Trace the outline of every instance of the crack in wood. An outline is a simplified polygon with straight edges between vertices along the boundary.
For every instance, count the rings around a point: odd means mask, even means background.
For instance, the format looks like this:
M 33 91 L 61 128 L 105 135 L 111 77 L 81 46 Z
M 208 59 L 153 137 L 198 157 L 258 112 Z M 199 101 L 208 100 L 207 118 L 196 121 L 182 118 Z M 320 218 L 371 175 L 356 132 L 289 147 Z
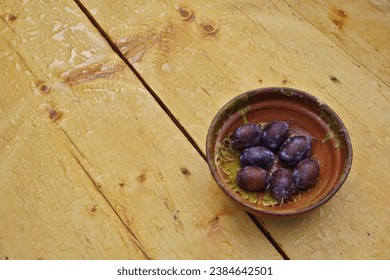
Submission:
M 78 158 L 77 156 L 72 153 L 71 153 L 73 157 L 81 168 L 82 170 L 91 182 L 95 188 L 100 194 L 107 203 L 112 210 L 130 234 L 133 239 L 133 240 L 136 245 L 140 250 L 145 257 L 145 258 L 149 260 L 151 259 L 148 255 L 144 247 L 137 237 L 136 235 L 130 227 L 130 226 L 126 224 L 126 223 L 115 209 L 103 192 L 101 189 L 101 186 L 97 183 L 93 177 L 83 164 Z M 64 129 L 59 125 L 58 126 L 64 134 L 71 144 L 78 152 L 88 163 L 91 167 L 93 167 L 89 162 L 85 155 L 84 155 Z
M 8 45 L 9 45 L 11 49 L 12 48 L 16 55 L 19 57 L 20 61 L 37 80 L 39 80 L 38 78 L 32 70 L 26 63 L 23 58 L 15 48 L 7 41 L 6 41 Z
M 15 33 L 16 33 L 12 26 L 6 21 L 8 20 L 6 20 L 2 17 L 0 17 L 7 26 Z
M 200 86 L 203 91 L 210 97 L 211 97 L 211 94 L 202 86 Z
M 96 182 L 88 171 L 79 160 L 78 158 L 73 155 L 73 156 L 83 171 L 87 176 L 94 186 L 95 188 L 102 196 L 116 215 L 123 225 L 128 231 L 132 237 L 134 242 L 136 245 L 144 255 L 146 259 L 150 260 L 151 259 L 148 255 L 144 247 L 130 227 L 130 226 L 126 224 L 124 220 L 121 217 L 116 211 L 113 206 L 110 202 L 109 200 L 104 194 L 101 189 L 101 186 Z
M 70 142 L 72 145 L 84 159 L 88 159 L 86 157 L 77 146 L 72 139 L 63 128 L 59 125 L 56 125 L 59 127 L 66 137 Z

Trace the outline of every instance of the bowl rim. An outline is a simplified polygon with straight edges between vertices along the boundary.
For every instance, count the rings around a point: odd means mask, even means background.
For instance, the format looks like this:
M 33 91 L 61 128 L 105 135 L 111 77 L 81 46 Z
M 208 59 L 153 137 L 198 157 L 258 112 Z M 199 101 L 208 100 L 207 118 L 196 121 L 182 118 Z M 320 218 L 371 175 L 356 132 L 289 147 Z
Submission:
M 266 87 L 262 88 L 257 88 L 242 93 L 230 100 L 221 107 L 215 115 L 209 127 L 206 139 L 206 155 L 207 163 L 214 179 L 220 188 L 235 201 L 252 213 L 256 215 L 279 217 L 290 217 L 309 212 L 323 205 L 335 195 L 344 183 L 348 176 L 352 166 L 353 152 L 351 139 L 346 127 L 341 119 L 335 111 L 328 105 L 317 97 L 302 90 L 289 87 Z M 304 208 L 282 212 L 278 212 L 272 211 L 272 207 L 268 210 L 260 209 L 249 203 L 245 203 L 236 196 L 233 193 L 219 178 L 216 168 L 212 163 L 214 161 L 212 148 L 216 146 L 212 142 L 212 138 L 219 120 L 219 116 L 239 100 L 250 95 L 268 93 L 270 92 L 287 92 L 303 96 L 311 102 L 319 104 L 323 108 L 335 119 L 336 119 L 342 130 L 343 136 L 342 138 L 345 145 L 346 154 L 347 156 L 341 176 L 328 194 L 318 201 Z

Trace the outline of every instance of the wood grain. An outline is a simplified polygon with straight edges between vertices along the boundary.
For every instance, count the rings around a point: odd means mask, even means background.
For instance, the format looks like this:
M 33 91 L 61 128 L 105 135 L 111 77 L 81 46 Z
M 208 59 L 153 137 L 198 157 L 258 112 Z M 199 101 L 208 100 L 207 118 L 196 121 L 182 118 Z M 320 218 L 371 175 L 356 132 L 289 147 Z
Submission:
M 107 202 L 101 195 L 80 165 L 79 153 L 65 135 L 58 122 L 62 118 L 61 111 L 66 109 L 56 102 L 52 95 L 62 94 L 54 84 L 49 89 L 52 79 L 42 82 L 45 65 L 41 62 L 39 66 L 31 61 L 30 51 L 34 48 L 27 45 L 21 46 L 20 40 L 26 36 L 23 23 L 19 23 L 10 27 L 0 20 L 0 29 L 3 33 L 0 37 L 0 58 L 2 67 L 5 71 L 0 77 L 0 126 L 0 255 L 0 259 L 128 259 L 147 259 L 138 242 L 129 232 Z M 48 53 L 43 60 L 51 59 L 55 53 Z M 19 19 L 26 15 L 18 13 Z
M 368 69 L 389 86 L 390 86 L 390 46 L 389 42 L 390 34 L 390 2 L 385 0 L 355 1 L 344 1 L 340 0 L 324 1 L 310 1 L 286 0 L 286 2 L 303 17 L 312 24 L 355 59 Z
M 0 176 L 2 181 L 0 191 L 0 257 L 7 259 L 145 259 L 281 259 L 280 255 L 244 211 L 239 210 L 225 195 L 212 180 L 206 163 L 131 71 L 112 49 L 73 1 L 55 1 L 26 2 L 3 1 L 0 7 L 0 58 L 4 73 L 0 78 Z
M 247 90 L 268 86 L 288 86 L 306 90 L 331 106 L 342 119 L 350 132 L 354 150 L 354 161 L 350 176 L 340 192 L 320 211 L 299 219 L 287 222 L 261 221 L 276 241 L 291 259 L 376 259 L 389 258 L 389 204 L 390 190 L 386 187 L 390 175 L 382 169 L 389 164 L 387 156 L 390 152 L 389 130 L 390 114 L 390 88 L 366 68 L 359 57 L 355 59 L 283 1 L 170 1 L 166 0 L 147 4 L 143 1 L 123 1 L 116 6 L 109 1 L 96 2 L 89 0 L 81 1 L 101 27 L 186 130 L 203 151 L 208 126 L 219 108 L 232 98 Z

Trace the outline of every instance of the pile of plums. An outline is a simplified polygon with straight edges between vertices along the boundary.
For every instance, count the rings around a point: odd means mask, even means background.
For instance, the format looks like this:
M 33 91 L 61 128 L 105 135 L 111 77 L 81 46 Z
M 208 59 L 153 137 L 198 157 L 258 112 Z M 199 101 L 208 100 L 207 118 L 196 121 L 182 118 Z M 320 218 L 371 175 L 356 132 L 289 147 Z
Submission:
M 315 185 L 319 176 L 319 165 L 316 159 L 310 157 L 312 148 L 311 137 L 304 135 L 292 135 L 287 123 L 282 121 L 275 121 L 264 125 L 263 129 L 260 125 L 251 123 L 241 126 L 235 130 L 231 137 L 232 145 L 234 149 L 240 151 L 240 163 L 242 168 L 237 173 L 236 178 L 238 186 L 244 190 L 258 192 L 269 189 L 274 197 L 282 204 L 297 192 L 307 190 Z

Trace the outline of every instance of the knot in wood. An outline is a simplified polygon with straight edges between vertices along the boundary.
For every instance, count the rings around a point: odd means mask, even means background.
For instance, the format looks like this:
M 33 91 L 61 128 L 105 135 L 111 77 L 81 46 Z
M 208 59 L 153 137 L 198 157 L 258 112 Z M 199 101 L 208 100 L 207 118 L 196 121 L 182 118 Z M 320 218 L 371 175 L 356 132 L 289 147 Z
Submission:
M 17 16 L 12 14 L 8 14 L 5 16 L 5 20 L 8 21 L 13 21 L 17 19 Z
M 188 20 L 192 17 L 193 13 L 191 9 L 187 8 L 179 8 L 178 10 L 183 21 Z
M 38 89 L 40 93 L 45 94 L 49 93 L 51 88 L 49 85 L 45 84 L 45 82 L 43 81 L 38 81 L 36 84 L 36 86 Z
M 61 115 L 61 112 L 57 112 L 54 108 L 50 108 L 52 109 L 49 109 L 48 114 L 49 114 L 49 118 L 53 121 L 57 120 Z
M 202 32 L 206 34 L 207 35 L 211 35 L 215 34 L 218 30 L 218 28 L 215 24 L 210 22 L 211 23 L 204 23 L 200 24 L 200 25 Z

